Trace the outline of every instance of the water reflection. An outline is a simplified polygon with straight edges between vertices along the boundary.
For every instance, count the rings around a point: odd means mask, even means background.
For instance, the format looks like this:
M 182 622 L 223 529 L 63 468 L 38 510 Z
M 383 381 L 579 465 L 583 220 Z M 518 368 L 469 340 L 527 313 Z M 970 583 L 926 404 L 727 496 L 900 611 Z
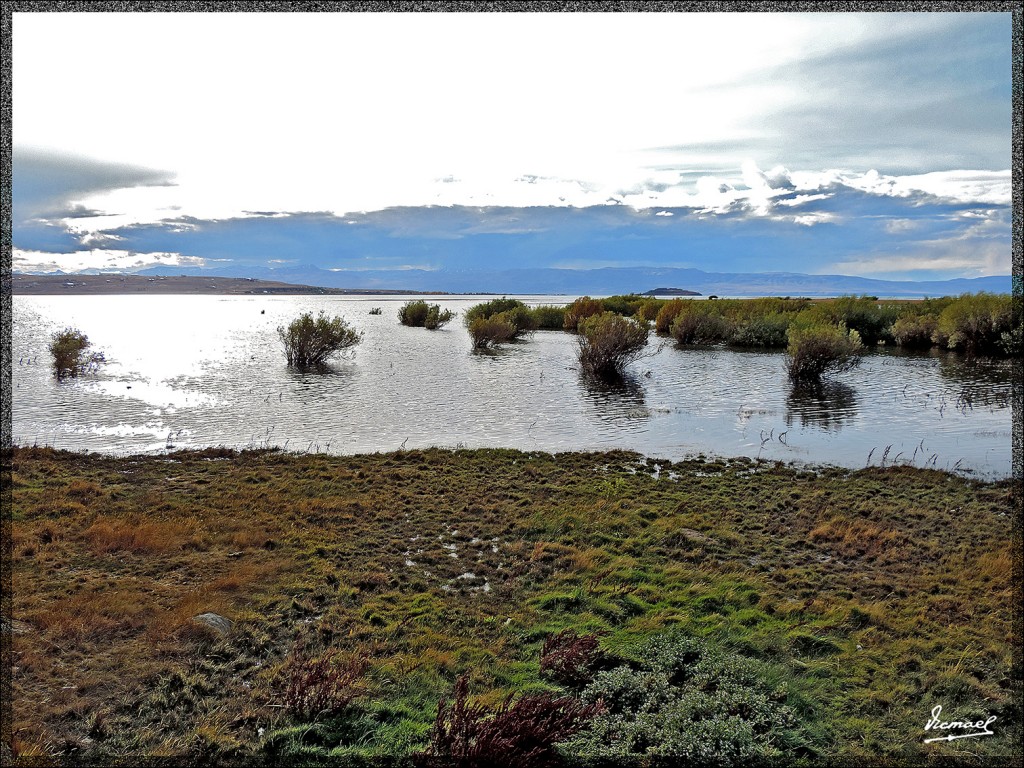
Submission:
M 631 422 L 642 422 L 650 419 L 651 413 L 646 406 L 644 389 L 641 377 L 629 374 L 616 377 L 601 377 L 581 372 L 579 378 L 581 392 L 590 409 L 599 420 L 611 425 L 621 425 Z
M 838 381 L 826 381 L 817 386 L 792 386 L 786 400 L 785 423 L 791 428 L 797 420 L 802 428 L 813 426 L 828 432 L 837 433 L 856 418 L 858 405 L 856 392 L 853 387 Z

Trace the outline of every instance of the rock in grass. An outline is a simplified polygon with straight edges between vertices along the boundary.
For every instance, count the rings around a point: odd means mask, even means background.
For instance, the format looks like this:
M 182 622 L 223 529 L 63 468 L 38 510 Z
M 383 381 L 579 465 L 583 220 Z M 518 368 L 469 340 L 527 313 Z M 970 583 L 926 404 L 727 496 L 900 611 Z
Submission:
M 205 613 L 192 617 L 192 622 L 209 627 L 222 636 L 230 632 L 232 625 L 231 621 L 220 615 L 215 613 Z

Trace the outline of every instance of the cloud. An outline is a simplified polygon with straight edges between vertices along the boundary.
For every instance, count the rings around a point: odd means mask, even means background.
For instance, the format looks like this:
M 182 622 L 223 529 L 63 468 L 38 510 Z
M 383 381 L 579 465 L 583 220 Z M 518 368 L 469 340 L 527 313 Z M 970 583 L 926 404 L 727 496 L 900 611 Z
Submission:
M 120 250 L 95 249 L 65 253 L 52 253 L 26 250 L 15 248 L 12 254 L 12 264 L 14 271 L 26 273 L 43 273 L 96 271 L 103 272 L 134 272 L 154 266 L 176 266 L 201 269 L 207 266 L 207 260 L 198 257 L 184 256 L 178 253 L 140 252 Z
M 126 164 L 99 161 L 69 154 L 15 147 L 12 154 L 12 186 L 13 218 L 16 223 L 35 217 L 44 217 L 49 219 L 78 218 L 100 215 L 98 210 L 84 207 L 79 201 L 88 196 L 119 189 L 152 186 L 168 186 L 173 184 L 174 173 Z

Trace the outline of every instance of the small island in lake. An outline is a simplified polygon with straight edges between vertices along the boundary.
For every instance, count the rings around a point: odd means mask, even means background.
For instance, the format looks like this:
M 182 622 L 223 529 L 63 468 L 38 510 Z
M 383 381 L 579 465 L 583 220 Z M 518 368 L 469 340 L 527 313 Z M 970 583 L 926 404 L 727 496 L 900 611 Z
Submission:
M 657 288 L 646 292 L 640 295 L 647 296 L 701 296 L 702 294 L 698 292 L 690 290 L 677 288 Z

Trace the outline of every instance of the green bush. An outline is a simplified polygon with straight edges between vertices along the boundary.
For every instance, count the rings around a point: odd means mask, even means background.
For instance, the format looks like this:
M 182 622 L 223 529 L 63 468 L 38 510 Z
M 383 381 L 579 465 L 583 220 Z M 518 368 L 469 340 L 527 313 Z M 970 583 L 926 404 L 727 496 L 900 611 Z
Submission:
M 516 299 L 504 297 L 498 299 L 494 299 L 480 304 L 475 305 L 466 311 L 464 315 L 464 321 L 467 327 L 475 320 L 479 318 L 488 318 L 503 312 L 520 308 L 527 308 L 524 303 Z
M 429 330 L 434 330 L 448 323 L 455 315 L 448 309 L 442 311 L 439 304 L 430 304 L 422 300 L 408 302 L 399 309 L 398 316 L 401 324 L 412 327 L 423 327 Z
M 905 314 L 897 319 L 893 324 L 891 330 L 892 337 L 897 345 L 907 348 L 928 348 L 932 346 L 934 337 L 938 327 L 938 317 L 931 314 Z
M 850 370 L 859 364 L 863 346 L 856 331 L 849 331 L 841 326 L 792 324 L 788 330 L 787 371 L 791 382 L 800 385 L 817 385 L 825 373 Z
M 1012 333 L 1014 326 L 1012 296 L 983 293 L 962 295 L 943 310 L 938 319 L 937 340 L 944 341 L 948 348 L 962 351 L 969 356 L 1000 354 L 1002 350 L 1002 337 L 1004 333 Z
M 566 308 L 565 306 L 541 305 L 531 310 L 536 328 L 542 330 L 563 330 Z
M 74 328 L 69 327 L 52 335 L 49 350 L 53 358 L 54 373 L 59 380 L 69 376 L 76 377 L 90 367 L 94 367 L 106 361 L 102 353 L 88 353 L 91 346 L 87 336 Z
M 656 316 L 655 321 L 655 329 L 657 334 L 668 334 L 672 324 L 678 315 L 684 311 L 687 306 L 691 301 L 676 298 L 663 303 Z
M 779 312 L 762 317 L 756 317 L 748 321 L 740 323 L 733 328 L 727 340 L 729 345 L 741 347 L 780 348 L 787 346 L 787 332 L 790 322 L 790 317 Z
M 513 341 L 517 336 L 517 330 L 514 324 L 502 312 L 493 317 L 478 317 L 468 324 L 468 329 L 475 349 L 485 349 Z
M 645 300 L 645 297 L 633 294 L 628 295 L 617 295 L 608 297 L 601 299 L 601 303 L 605 311 L 610 311 L 625 317 L 635 317 Z
M 644 356 L 649 332 L 646 324 L 608 312 L 583 319 L 578 326 L 579 340 L 578 358 L 583 370 L 591 374 L 604 377 L 622 376 L 626 365 Z
M 880 341 L 888 341 L 892 338 L 889 331 L 901 310 L 898 304 L 879 304 L 877 297 L 861 296 L 844 296 L 815 304 L 803 312 L 809 324 L 843 325 L 848 329 L 858 333 L 863 343 L 873 345 Z
M 650 322 L 655 321 L 661 308 L 665 305 L 666 300 L 660 299 L 650 298 L 644 300 L 637 311 L 636 315 L 639 319 Z
M 304 313 L 286 327 L 278 327 L 278 333 L 283 343 L 288 364 L 297 367 L 321 366 L 332 356 L 352 348 L 361 341 L 362 335 L 352 328 L 340 317 L 329 318 L 322 310 L 315 319 L 311 313 Z
M 753 661 L 713 650 L 700 641 L 673 633 L 655 637 L 641 649 L 637 663 L 598 673 L 580 696 L 584 703 L 604 702 L 606 709 L 591 720 L 589 729 L 562 745 L 562 751 L 586 763 L 613 764 L 645 764 L 645 760 L 727 764 L 778 759 L 798 748 L 805 754 L 812 752 L 800 722 L 787 703 L 787 687 L 770 682 L 771 671 Z
M 730 331 L 729 323 L 724 317 L 702 306 L 698 306 L 696 302 L 690 302 L 693 306 L 687 310 L 679 313 L 671 324 L 670 332 L 679 344 L 694 345 L 710 345 L 720 343 L 728 338 Z
M 563 327 L 566 331 L 577 333 L 579 329 L 579 323 L 584 319 L 601 314 L 605 311 L 602 301 L 588 296 L 584 296 L 577 299 L 565 309 Z

